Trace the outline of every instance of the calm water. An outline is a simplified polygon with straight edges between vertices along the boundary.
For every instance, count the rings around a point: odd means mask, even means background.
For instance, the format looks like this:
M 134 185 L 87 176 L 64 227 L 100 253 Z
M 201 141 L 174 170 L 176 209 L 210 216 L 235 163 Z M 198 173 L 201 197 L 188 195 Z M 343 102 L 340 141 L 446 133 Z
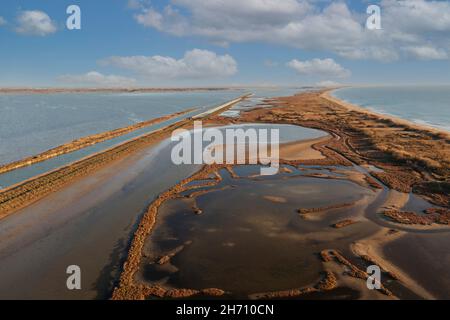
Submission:
M 61 190 L 11 216 L 0 221 L 0 299 L 20 298 L 25 299 L 81 299 L 110 298 L 111 290 L 127 252 L 128 244 L 139 218 L 149 204 L 158 194 L 191 175 L 199 169 L 200 165 L 175 165 L 171 160 L 171 150 L 176 143 L 167 139 L 145 149 L 141 149 L 128 158 L 103 168 L 89 176 L 81 179 Z M 277 128 L 281 130 L 280 138 L 284 141 L 293 141 L 314 135 L 318 131 L 295 126 L 281 125 L 264 125 L 268 128 Z M 67 276 L 65 272 L 67 266 L 75 263 L 82 268 L 82 290 L 68 291 L 65 285 Z
M 81 137 L 106 131 L 181 111 L 193 107 L 211 107 L 228 101 L 242 94 L 242 91 L 231 90 L 227 91 L 180 92 L 162 93 L 110 93 L 74 94 L 0 95 L 0 165 L 39 153 Z
M 173 113 L 193 107 L 201 108 L 189 114 L 158 124 L 137 130 L 122 136 L 99 143 L 92 146 L 39 163 L 0 175 L 0 189 L 7 187 L 70 163 L 92 154 L 106 149 L 142 134 L 155 130 L 188 116 L 192 116 L 236 98 L 246 92 L 255 93 L 249 102 L 252 108 L 265 97 L 286 96 L 301 91 L 301 88 L 274 88 L 262 89 L 247 88 L 240 90 L 208 91 L 198 92 L 144 93 L 51 94 L 47 95 L 0 95 L 0 160 L 0 164 L 18 160 L 44 151 L 54 147 L 81 137 L 125 126 L 135 123 Z
M 337 90 L 332 94 L 338 98 L 346 101 L 374 111 L 380 113 L 393 115 L 416 123 L 423 124 L 450 131 L 450 86 L 419 86 L 397 87 L 382 87 L 346 88 Z
M 197 198 L 196 202 L 203 211 L 202 215 L 195 215 L 192 211 L 192 199 L 183 198 L 170 200 L 162 205 L 158 217 L 158 224 L 147 241 L 145 251 L 146 257 L 141 268 L 141 278 L 151 284 L 162 284 L 179 288 L 220 288 L 232 293 L 232 297 L 243 298 L 255 293 L 290 289 L 307 286 L 318 281 L 323 267 L 316 253 L 331 247 L 344 251 L 350 242 L 374 230 L 372 225 L 362 223 L 338 232 L 328 226 L 342 215 L 349 215 L 353 209 L 357 214 L 365 209 L 360 207 L 335 211 L 321 220 L 309 221 L 300 218 L 296 210 L 300 208 L 315 208 L 331 204 L 351 202 L 374 195 L 371 191 L 347 181 L 329 180 L 299 177 L 299 172 L 255 179 L 232 179 L 226 171 L 222 170 L 220 174 L 224 180 L 212 190 L 221 190 L 205 194 Z M 160 265 L 151 262 L 184 244 L 183 249 L 171 259 L 171 263 Z M 276 196 L 284 201 L 274 202 L 264 196 Z M 245 175 L 255 171 L 250 167 L 245 166 L 240 169 L 251 169 Z

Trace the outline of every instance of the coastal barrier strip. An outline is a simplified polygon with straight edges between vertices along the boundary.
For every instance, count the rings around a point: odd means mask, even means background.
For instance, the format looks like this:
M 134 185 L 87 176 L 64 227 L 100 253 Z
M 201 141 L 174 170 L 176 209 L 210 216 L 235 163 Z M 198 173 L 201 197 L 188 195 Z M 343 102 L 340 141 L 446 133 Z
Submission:
M 47 195 L 58 190 L 74 179 L 88 175 L 101 167 L 153 143 L 160 139 L 165 137 L 174 130 L 192 124 L 194 118 L 190 117 L 179 121 L 149 133 L 144 134 L 113 147 L 59 168 L 2 190 L 0 190 L 0 220 L 11 214 L 41 199 Z M 244 96 L 226 103 L 212 110 L 206 117 L 216 115 L 227 110 L 237 103 L 247 98 L 249 95 Z
M 143 128 L 161 123 L 186 114 L 195 111 L 195 107 L 190 109 L 186 110 L 169 115 L 141 122 L 128 126 L 101 133 L 88 136 L 77 139 L 65 144 L 56 147 L 36 155 L 32 156 L 0 166 L 0 174 L 12 171 L 17 169 L 35 164 L 65 154 L 69 153 L 115 138 Z

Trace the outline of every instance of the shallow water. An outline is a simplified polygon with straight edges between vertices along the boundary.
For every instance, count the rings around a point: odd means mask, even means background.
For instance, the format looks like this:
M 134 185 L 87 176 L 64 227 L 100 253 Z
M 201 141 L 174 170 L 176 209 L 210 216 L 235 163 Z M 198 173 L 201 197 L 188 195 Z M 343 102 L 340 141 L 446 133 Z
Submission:
M 168 139 L 126 157 L 121 161 L 106 167 L 87 177 L 83 178 L 52 194 L 32 205 L 0 221 L 0 299 L 7 299 L 82 299 L 109 298 L 126 254 L 131 236 L 135 229 L 141 215 L 157 195 L 197 171 L 201 167 L 197 165 L 174 165 L 170 159 L 170 155 L 173 144 Z M 78 264 L 82 269 L 82 291 L 69 291 L 65 286 L 67 265 Z M 302 134 L 309 133 L 298 127 L 291 127 L 292 138 L 302 139 Z
M 38 163 L 2 174 L 0 174 L 0 188 L 6 188 L 26 180 L 45 173 L 76 161 L 93 154 L 109 148 L 146 133 L 150 133 L 163 127 L 176 122 L 190 114 L 168 120 L 168 121 L 135 131 L 125 135 L 96 144 L 91 146 Z M 296 126 L 288 125 L 281 125 L 248 124 L 244 125 L 232 125 L 223 127 L 222 132 L 226 129 L 234 129 L 241 128 L 245 130 L 252 128 L 259 130 L 276 128 L 280 130 L 280 143 L 290 142 L 302 139 L 308 139 L 317 138 L 326 135 L 323 131 Z M 202 147 L 206 147 L 209 143 L 204 143 Z
M 143 134 L 154 131 L 187 117 L 201 113 L 210 108 L 231 100 L 248 91 L 240 90 L 221 91 L 156 93 L 74 94 L 0 95 L 0 158 L 0 164 L 18 160 L 47 150 L 58 145 L 68 142 L 74 139 L 126 126 L 138 122 L 170 114 L 195 107 L 200 109 L 179 117 L 134 131 L 124 135 L 66 154 L 26 167 L 9 172 L 0 175 L 0 189 L 6 188 L 31 178 L 63 166 L 131 139 Z M 264 97 L 289 95 L 299 91 L 299 89 L 273 88 L 275 89 L 256 89 L 256 101 L 260 101 Z M 305 130 L 303 134 L 314 136 L 316 131 L 309 131 Z M 290 134 L 288 129 L 282 137 Z M 35 112 L 38 116 L 33 118 Z
M 299 208 L 316 208 L 338 203 L 347 203 L 374 196 L 371 191 L 348 181 L 295 177 L 285 180 L 286 174 L 276 177 L 253 179 L 233 179 L 223 170 L 221 174 L 225 179 L 213 189 L 229 186 L 223 190 L 206 194 L 197 198 L 197 205 L 204 212 L 200 215 L 194 215 L 191 207 L 192 203 L 184 199 L 177 199 L 166 202 L 160 209 L 157 225 L 148 240 L 142 278 L 151 283 L 158 282 L 170 287 L 200 289 L 214 287 L 231 292 L 233 297 L 245 297 L 253 293 L 296 288 L 312 285 L 318 281 L 323 270 L 322 264 L 317 255 L 322 249 L 333 248 L 346 251 L 351 242 L 377 229 L 372 223 L 360 223 L 337 231 L 329 226 L 345 216 L 364 212 L 364 206 L 356 205 L 351 208 L 331 210 L 323 219 L 311 221 L 301 219 L 296 211 Z M 151 262 L 165 253 L 174 249 L 187 242 L 184 249 L 172 258 L 171 265 L 159 265 Z M 251 175 L 255 168 L 251 166 L 243 166 L 239 172 L 244 173 L 242 168 L 249 168 L 245 175 Z
M 144 93 L 78 93 L 56 94 L 24 94 L 18 95 L 6 94 L 0 95 L 0 164 L 11 162 L 39 153 L 81 137 L 103 132 L 181 111 L 194 107 L 201 107 L 206 108 L 221 104 L 242 95 L 244 91 L 232 90 L 222 91 L 187 92 Z
M 248 91 L 253 93 L 253 96 L 235 105 L 231 108 L 220 115 L 234 118 L 239 116 L 242 111 L 250 110 L 258 106 L 263 106 L 264 100 L 271 98 L 286 96 L 291 96 L 300 92 L 303 92 L 311 90 L 311 88 L 279 88 L 276 87 L 272 88 L 246 88 Z
M 126 254 L 131 235 L 134 231 L 139 218 L 147 206 L 159 193 L 198 170 L 199 166 L 190 165 L 176 166 L 166 159 L 171 156 L 167 144 L 162 143 L 144 150 L 124 161 L 102 169 L 90 176 L 82 179 L 30 206 L 0 221 L 0 299 L 105 299 L 109 298 Z M 82 271 L 82 291 L 68 291 L 65 285 L 67 276 L 65 271 L 68 266 L 74 264 L 80 266 Z
M 446 300 L 450 298 L 449 290 L 450 286 L 450 231 L 436 233 L 410 233 L 392 242 L 387 244 L 383 251 L 387 258 L 403 270 L 437 298 Z
M 166 126 L 174 123 L 190 115 L 198 113 L 197 111 L 157 124 L 146 127 L 115 138 L 111 139 L 65 154 L 28 166 L 17 169 L 6 173 L 0 174 L 0 189 L 8 187 L 37 176 L 48 172 L 82 159 L 89 156 L 115 146 L 144 134 L 150 133 Z
M 333 95 L 338 98 L 362 107 L 367 108 L 379 113 L 392 115 L 421 124 L 423 124 L 450 131 L 450 86 L 392 86 L 388 87 L 361 87 L 345 88 L 334 91 Z

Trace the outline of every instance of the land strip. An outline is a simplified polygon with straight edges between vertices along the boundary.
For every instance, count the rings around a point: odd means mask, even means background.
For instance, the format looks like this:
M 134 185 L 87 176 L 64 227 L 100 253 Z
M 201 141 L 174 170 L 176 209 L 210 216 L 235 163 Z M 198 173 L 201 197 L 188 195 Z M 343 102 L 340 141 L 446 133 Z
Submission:
M 23 159 L 0 166 L 0 174 L 1 174 L 38 163 L 58 156 L 76 151 L 86 147 L 94 145 L 126 134 L 143 128 L 161 123 L 189 113 L 195 111 L 195 107 L 190 109 L 161 117 L 141 122 L 125 127 L 116 129 L 101 133 L 80 138 L 33 156 L 27 157 Z
M 378 115 L 349 108 L 339 102 L 327 98 L 326 91 L 304 93 L 290 97 L 271 100 L 273 108 L 258 108 L 242 113 L 241 117 L 232 119 L 220 116 L 210 117 L 208 121 L 212 124 L 269 123 L 296 125 L 327 131 L 332 137 L 311 146 L 322 153 L 324 159 L 296 160 L 281 160 L 280 164 L 297 165 L 301 164 L 314 165 L 339 165 L 350 166 L 354 163 L 363 166 L 373 166 L 381 170 L 370 172 L 389 188 L 403 192 L 415 192 L 436 204 L 448 207 L 450 167 L 450 149 L 448 133 L 419 128 L 401 121 L 397 122 Z M 199 172 L 179 183 L 160 195 L 148 208 L 135 233 L 120 279 L 119 285 L 114 291 L 112 299 L 144 299 L 150 296 L 169 297 L 161 293 L 165 289 L 145 285 L 136 281 L 134 277 L 140 266 L 144 244 L 155 225 L 159 207 L 166 201 L 184 190 L 184 186 L 195 180 L 203 180 L 223 167 L 217 166 L 204 166 Z M 334 249 L 327 252 L 325 262 L 333 260 L 350 270 L 349 274 L 358 279 L 367 280 L 368 274 L 357 267 Z M 275 293 L 275 297 L 303 295 L 303 290 L 298 290 Z M 388 297 L 392 297 L 392 293 L 383 286 L 381 291 Z M 395 147 L 409 151 L 404 153 L 396 151 Z M 366 181 L 378 188 L 376 181 Z M 350 225 L 349 220 L 343 225 Z M 225 167 L 231 171 L 231 167 Z
M 390 188 L 404 193 L 415 192 L 434 204 L 445 207 L 450 206 L 450 137 L 449 133 L 418 126 L 402 120 L 380 115 L 355 107 L 351 107 L 330 96 L 327 90 L 321 91 L 304 93 L 271 101 L 275 107 L 269 108 L 258 108 L 242 113 L 240 119 L 234 119 L 232 123 L 273 123 L 297 125 L 322 130 L 331 134 L 333 139 L 313 146 L 328 158 L 337 154 L 352 162 L 362 166 L 371 165 L 381 169 L 370 173 Z M 312 160 L 310 164 L 325 165 L 329 160 Z M 219 123 L 228 120 L 221 117 L 210 119 Z
M 147 134 L 138 137 L 111 148 L 49 172 L 0 191 L 0 219 L 4 218 L 13 213 L 41 199 L 49 194 L 58 190 L 72 181 L 81 177 L 86 176 L 104 166 L 114 161 L 120 160 L 127 155 L 147 146 L 161 138 L 169 136 L 173 131 L 179 128 L 186 128 L 192 125 L 193 119 L 187 118 Z M 213 113 L 205 114 L 205 117 L 214 116 L 226 110 L 250 95 L 245 95 L 222 105 L 222 108 L 215 108 Z

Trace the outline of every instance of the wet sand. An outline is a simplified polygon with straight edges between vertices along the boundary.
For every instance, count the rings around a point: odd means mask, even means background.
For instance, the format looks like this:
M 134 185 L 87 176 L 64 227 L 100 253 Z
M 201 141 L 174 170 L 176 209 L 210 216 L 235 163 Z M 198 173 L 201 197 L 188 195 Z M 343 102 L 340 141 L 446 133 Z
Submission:
M 312 160 L 323 159 L 325 158 L 319 150 L 315 150 L 313 147 L 315 144 L 329 140 L 329 136 L 315 139 L 301 141 L 297 141 L 289 143 L 281 144 L 280 147 L 280 158 L 287 160 Z

